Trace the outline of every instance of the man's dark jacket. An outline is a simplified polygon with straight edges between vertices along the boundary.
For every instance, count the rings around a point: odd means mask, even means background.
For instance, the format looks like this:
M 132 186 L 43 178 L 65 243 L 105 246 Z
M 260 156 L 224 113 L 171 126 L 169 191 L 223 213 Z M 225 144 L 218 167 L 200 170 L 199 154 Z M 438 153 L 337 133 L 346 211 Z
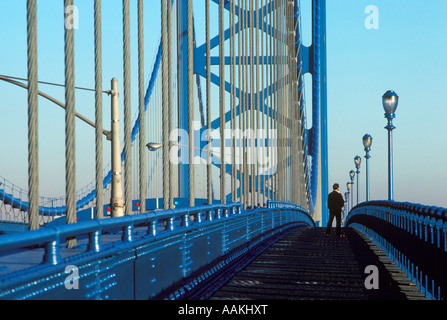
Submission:
M 329 211 L 333 213 L 340 212 L 344 206 L 344 200 L 342 196 L 339 192 L 335 191 L 334 191 L 330 193 L 328 197 L 328 205 Z

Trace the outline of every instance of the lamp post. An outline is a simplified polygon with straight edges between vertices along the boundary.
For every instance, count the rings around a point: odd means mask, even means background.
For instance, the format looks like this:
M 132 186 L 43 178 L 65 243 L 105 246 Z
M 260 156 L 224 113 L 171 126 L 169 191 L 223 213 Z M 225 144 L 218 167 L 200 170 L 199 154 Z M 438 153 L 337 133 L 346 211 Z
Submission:
M 360 171 L 359 171 L 361 163 L 361 158 L 360 156 L 356 156 L 354 159 L 354 163 L 357 170 L 356 169 L 357 181 L 357 206 L 359 203 L 359 177 Z
M 352 188 L 352 185 L 354 185 L 355 171 L 353 170 L 352 169 L 349 173 L 350 178 L 351 182 L 350 183 Z M 354 206 L 354 190 L 352 190 L 351 204 L 351 208 L 355 207 Z
M 112 86 L 111 95 L 111 120 L 112 136 L 111 134 L 112 142 L 112 184 L 111 199 L 110 204 L 112 217 L 120 217 L 124 216 L 125 205 L 122 188 L 122 179 L 120 150 L 120 143 L 119 110 L 119 104 L 118 99 L 119 95 L 118 90 L 118 80 L 114 77 L 111 82 Z
M 384 94 L 382 98 L 382 102 L 385 113 L 385 118 L 387 118 L 388 122 L 387 126 L 384 128 L 388 130 L 388 200 L 392 201 L 394 200 L 393 189 L 393 141 L 392 132 L 395 128 L 392 122 L 395 117 L 395 113 L 398 103 L 399 96 L 393 91 L 389 90 Z
M 348 197 L 347 199 L 348 209 L 348 213 L 350 209 L 349 202 L 350 194 L 351 184 L 350 182 L 346 182 L 348 183 L 346 184 Z
M 347 192 L 345 192 L 345 215 L 349 214 L 348 213 L 348 209 L 349 193 Z
M 364 149 L 366 153 L 365 157 L 366 159 L 366 201 L 369 201 L 370 199 L 369 180 L 369 159 L 370 157 L 369 152 L 371 149 L 372 142 L 373 138 L 369 134 L 365 134 L 363 137 L 363 141 Z

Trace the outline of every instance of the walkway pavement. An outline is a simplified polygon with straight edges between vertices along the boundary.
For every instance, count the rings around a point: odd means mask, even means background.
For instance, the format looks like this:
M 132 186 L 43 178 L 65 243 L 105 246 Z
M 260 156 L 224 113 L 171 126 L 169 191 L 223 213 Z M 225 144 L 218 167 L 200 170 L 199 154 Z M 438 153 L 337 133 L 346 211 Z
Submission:
M 377 245 L 362 234 L 354 229 L 349 228 L 345 230 L 346 238 L 338 238 L 334 233 L 327 239 L 324 228 L 303 228 L 287 235 L 272 245 L 212 295 L 210 299 L 215 300 L 243 299 L 252 300 L 333 300 L 425 300 L 424 296 L 418 289 L 385 253 Z M 365 282 L 370 273 L 365 273 L 365 268 L 370 265 L 377 266 L 379 278 L 379 289 L 366 289 Z

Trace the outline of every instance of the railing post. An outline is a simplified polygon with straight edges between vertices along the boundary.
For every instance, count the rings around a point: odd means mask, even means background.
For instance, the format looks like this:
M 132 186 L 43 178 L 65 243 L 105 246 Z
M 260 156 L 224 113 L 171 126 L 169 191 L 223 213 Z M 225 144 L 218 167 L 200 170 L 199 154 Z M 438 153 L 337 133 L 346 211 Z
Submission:
M 87 251 L 92 252 L 98 253 L 99 252 L 102 250 L 101 237 L 101 229 L 98 230 L 89 234 L 89 240 L 88 247 Z
M 60 241 L 58 235 L 55 240 L 46 243 L 45 246 L 45 252 L 43 260 L 43 263 L 46 264 L 57 265 L 60 261 L 61 257 L 60 256 L 59 249 Z
M 189 226 L 189 216 L 190 218 L 189 210 L 186 210 L 185 214 L 182 215 L 182 226 L 188 228 Z
M 207 211 L 206 209 L 207 219 L 209 221 L 213 221 L 213 211 L 212 209 L 208 209 Z
M 174 215 L 168 219 L 168 229 L 169 231 L 173 231 L 174 229 L 174 220 L 175 216 Z
M 123 227 L 123 231 L 122 240 L 124 242 L 132 242 L 133 240 L 133 222 L 131 222 L 130 225 Z
M 159 220 L 155 219 L 151 221 L 150 221 L 148 229 L 148 235 L 156 237 L 155 236 L 157 235 L 157 231 L 158 221 Z
M 223 217 L 227 218 L 229 217 L 229 213 L 230 209 L 224 207 L 223 209 L 222 207 L 223 213 Z

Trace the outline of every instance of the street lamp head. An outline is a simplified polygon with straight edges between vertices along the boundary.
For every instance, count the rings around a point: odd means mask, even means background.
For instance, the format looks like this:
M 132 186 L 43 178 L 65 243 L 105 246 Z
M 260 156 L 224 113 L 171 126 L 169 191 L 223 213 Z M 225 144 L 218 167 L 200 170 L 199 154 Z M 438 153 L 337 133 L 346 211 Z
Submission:
M 399 96 L 393 91 L 392 90 L 388 90 L 383 96 L 382 98 L 382 102 L 386 117 L 393 115 L 395 113 L 398 103 Z
M 361 158 L 360 156 L 356 156 L 354 159 L 354 164 L 355 162 L 356 169 L 359 169 L 361 164 Z
M 146 146 L 149 150 L 150 151 L 155 151 L 162 147 L 163 145 L 160 143 L 151 142 L 146 145 Z
M 355 176 L 355 171 L 353 170 L 352 169 L 349 173 L 351 181 L 353 181 Z
M 348 194 L 351 188 L 351 182 L 347 182 L 346 186 L 348 191 Z
M 373 138 L 372 137 L 371 135 L 367 134 L 366 133 L 363 137 L 363 144 L 365 148 L 365 151 L 369 151 L 371 147 Z
M 349 193 L 347 192 L 345 192 L 345 201 L 347 202 L 348 201 Z

